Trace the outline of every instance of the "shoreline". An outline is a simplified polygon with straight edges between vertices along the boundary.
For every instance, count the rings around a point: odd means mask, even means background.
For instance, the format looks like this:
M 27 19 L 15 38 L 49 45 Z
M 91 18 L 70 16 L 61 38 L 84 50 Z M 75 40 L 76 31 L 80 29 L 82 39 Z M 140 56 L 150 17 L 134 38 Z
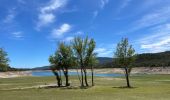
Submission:
M 166 68 L 160 67 L 140 67 L 138 68 L 133 68 L 131 72 L 132 76 L 134 74 L 169 74 L 170 76 L 170 67 L 164 67 Z M 32 76 L 32 72 L 35 71 L 39 72 L 40 71 L 52 71 L 50 70 L 32 70 L 30 71 L 16 71 L 4 72 L 0 72 L 0 78 L 8 78 L 21 77 L 28 76 Z M 124 74 L 124 69 L 122 68 L 103 68 L 101 69 L 94 69 L 94 73 L 105 74 L 115 73 L 120 74 Z M 76 72 L 78 70 L 74 69 L 71 69 L 68 71 L 72 72 Z M 87 72 L 91 72 L 91 70 L 89 69 L 87 69 Z

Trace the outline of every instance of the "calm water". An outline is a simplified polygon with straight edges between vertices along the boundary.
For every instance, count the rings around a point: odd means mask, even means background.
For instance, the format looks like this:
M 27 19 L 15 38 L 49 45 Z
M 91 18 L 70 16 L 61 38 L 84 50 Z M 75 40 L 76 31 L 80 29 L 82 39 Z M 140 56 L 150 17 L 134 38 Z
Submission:
M 33 71 L 32 74 L 32 76 L 54 76 L 54 74 L 50 71 Z M 94 73 L 94 76 L 107 77 L 113 77 L 122 76 L 122 74 L 114 74 L 116 73 L 111 74 L 99 73 L 101 74 Z M 69 75 L 73 76 L 71 75 L 77 75 L 77 72 L 69 72 Z M 91 76 L 91 73 L 86 74 L 89 76 Z M 63 76 L 63 73 L 62 74 Z M 79 74 L 80 76 L 80 73 Z

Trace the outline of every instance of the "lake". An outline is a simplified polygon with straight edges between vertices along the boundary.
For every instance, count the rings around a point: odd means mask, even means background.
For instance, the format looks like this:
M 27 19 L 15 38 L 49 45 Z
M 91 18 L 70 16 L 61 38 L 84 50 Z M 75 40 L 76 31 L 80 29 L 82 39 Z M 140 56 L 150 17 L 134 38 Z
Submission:
M 54 74 L 50 71 L 33 71 L 32 74 L 32 76 L 54 76 Z M 94 73 L 94 76 L 105 77 L 113 77 L 122 76 L 122 74 L 112 73 Z M 77 75 L 77 72 L 69 72 L 69 75 L 72 76 Z M 91 73 L 87 73 L 88 76 L 91 76 Z M 61 73 L 62 75 L 64 74 L 62 73 Z M 79 74 L 80 76 L 80 73 Z

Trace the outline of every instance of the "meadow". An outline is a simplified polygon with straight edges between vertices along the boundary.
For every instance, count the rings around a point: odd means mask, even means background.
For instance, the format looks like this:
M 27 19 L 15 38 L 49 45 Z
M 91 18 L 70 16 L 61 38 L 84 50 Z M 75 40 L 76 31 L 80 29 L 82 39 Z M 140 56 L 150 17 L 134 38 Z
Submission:
M 131 76 L 130 81 L 133 88 L 125 88 L 126 82 L 124 78 L 125 77 L 118 77 L 114 78 L 108 77 L 95 77 L 95 86 L 86 88 L 87 89 L 82 89 L 78 86 L 80 85 L 78 80 L 76 76 L 71 76 L 70 78 L 71 86 L 67 88 L 65 87 L 58 88 L 56 87 L 45 87 L 47 88 L 37 87 L 41 85 L 55 84 L 56 82 L 55 77 L 31 77 L 33 76 L 28 77 L 8 78 L 0 79 L 0 100 L 169 100 L 170 98 L 170 75 L 137 75 L 135 76 Z

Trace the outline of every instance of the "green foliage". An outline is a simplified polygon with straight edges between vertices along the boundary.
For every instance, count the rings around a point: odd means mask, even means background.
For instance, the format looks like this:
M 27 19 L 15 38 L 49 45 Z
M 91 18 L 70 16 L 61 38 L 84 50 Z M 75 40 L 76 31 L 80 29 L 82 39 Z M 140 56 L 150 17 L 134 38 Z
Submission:
M 9 66 L 8 61 L 9 63 L 9 58 L 6 56 L 8 56 L 7 52 L 5 52 L 1 47 L 0 50 L 0 71 L 7 71 L 7 70 Z
M 81 81 L 79 77 L 79 79 L 81 83 L 81 86 L 84 86 L 84 80 L 87 87 L 88 86 L 86 70 L 87 68 L 91 67 L 92 75 L 93 78 L 93 66 L 97 63 L 96 58 L 96 53 L 94 53 L 94 51 L 96 44 L 94 40 L 95 39 L 90 39 L 87 37 L 84 39 L 80 37 L 75 37 L 73 42 L 72 44 L 74 52 L 75 58 L 76 58 L 77 66 L 79 66 L 81 70 Z
M 96 59 L 96 55 L 98 54 L 94 53 L 94 51 L 96 44 L 94 40 L 95 39 L 88 39 L 88 37 L 87 37 L 84 39 L 83 39 L 80 37 L 75 37 L 73 42 L 72 44 L 74 52 L 74 54 L 79 66 L 86 67 L 87 67 L 96 63 L 97 63 Z
M 132 67 L 132 64 L 135 60 L 135 51 L 132 47 L 132 45 L 129 45 L 128 40 L 127 38 L 122 38 L 122 39 L 117 45 L 116 51 L 115 54 L 116 59 L 115 59 L 117 63 L 118 66 L 119 64 L 119 66 L 124 68 L 125 70 L 125 74 L 127 83 L 127 87 L 132 87 L 130 86 L 129 77 Z
M 117 44 L 117 46 L 116 50 L 115 55 L 114 55 L 116 59 L 115 60 L 117 64 L 121 67 L 131 67 L 131 65 L 135 60 L 135 51 L 132 47 L 132 45 L 129 45 L 128 40 L 127 38 L 124 38 L 120 41 L 121 42 Z

